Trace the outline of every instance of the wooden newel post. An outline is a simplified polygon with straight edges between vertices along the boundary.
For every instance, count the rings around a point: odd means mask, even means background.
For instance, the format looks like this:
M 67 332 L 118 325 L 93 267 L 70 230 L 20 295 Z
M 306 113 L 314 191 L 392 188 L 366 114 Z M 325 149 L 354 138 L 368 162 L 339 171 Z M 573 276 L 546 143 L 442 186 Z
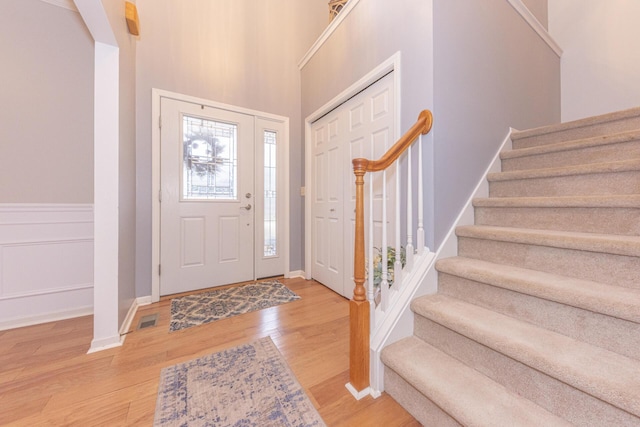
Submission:
M 350 384 L 359 392 L 369 387 L 370 349 L 370 312 L 369 302 L 366 298 L 366 291 L 364 286 L 365 278 L 364 218 L 364 177 L 369 161 L 365 159 L 353 159 L 354 173 L 356 177 L 355 249 L 354 254 L 354 278 L 355 286 L 353 298 L 350 302 Z

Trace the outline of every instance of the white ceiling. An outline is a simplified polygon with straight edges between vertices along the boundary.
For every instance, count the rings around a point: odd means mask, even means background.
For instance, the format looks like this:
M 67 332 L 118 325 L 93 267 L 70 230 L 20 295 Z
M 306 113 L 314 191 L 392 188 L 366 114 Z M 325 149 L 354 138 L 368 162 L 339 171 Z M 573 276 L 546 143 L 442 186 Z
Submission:
M 74 0 L 41 0 L 41 1 L 57 6 L 68 9 L 73 11 L 78 12 L 78 11 L 73 1 Z

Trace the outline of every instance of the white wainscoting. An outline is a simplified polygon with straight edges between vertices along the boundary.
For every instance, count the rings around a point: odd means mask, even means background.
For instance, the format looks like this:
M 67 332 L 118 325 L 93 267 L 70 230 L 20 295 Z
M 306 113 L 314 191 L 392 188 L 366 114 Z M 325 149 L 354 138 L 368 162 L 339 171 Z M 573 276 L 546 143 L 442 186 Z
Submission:
M 0 330 L 84 315 L 93 313 L 93 206 L 89 204 L 0 204 Z

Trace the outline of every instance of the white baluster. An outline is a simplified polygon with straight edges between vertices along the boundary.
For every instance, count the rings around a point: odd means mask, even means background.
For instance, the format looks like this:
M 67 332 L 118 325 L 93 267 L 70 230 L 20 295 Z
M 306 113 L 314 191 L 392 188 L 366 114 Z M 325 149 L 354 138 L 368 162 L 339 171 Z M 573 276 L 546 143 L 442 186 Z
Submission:
M 394 265 L 394 275 L 393 286 L 395 290 L 400 290 L 402 286 L 402 275 L 401 252 L 402 249 L 401 244 L 401 219 L 400 221 L 401 213 L 400 205 L 401 187 L 401 171 L 400 160 L 398 159 L 395 163 L 396 170 L 395 193 L 395 251 L 396 257 Z
M 386 203 L 387 199 L 386 170 L 382 171 L 382 214 L 381 259 L 381 272 L 382 274 L 380 286 L 381 292 L 381 306 L 383 313 L 387 310 L 389 299 L 388 267 L 388 257 L 387 226 L 387 208 Z
M 418 152 L 418 217 L 417 240 L 417 252 L 419 256 L 423 254 L 425 246 L 425 237 L 423 221 L 423 166 L 422 143 L 422 133 L 419 137 Z
M 407 207 L 406 205 L 407 213 L 407 235 L 406 258 L 406 267 L 407 271 L 412 271 L 413 263 L 414 250 L 412 232 L 412 208 L 413 210 L 412 201 L 412 155 L 411 157 L 412 150 L 410 146 L 407 151 Z

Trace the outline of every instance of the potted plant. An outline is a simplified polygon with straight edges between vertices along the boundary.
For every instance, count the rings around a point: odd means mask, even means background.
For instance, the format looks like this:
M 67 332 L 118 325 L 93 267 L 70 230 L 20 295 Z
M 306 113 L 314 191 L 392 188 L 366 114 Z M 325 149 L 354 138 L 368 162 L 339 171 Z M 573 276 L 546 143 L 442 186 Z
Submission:
M 373 259 L 373 281 L 374 287 L 379 287 L 383 277 L 382 264 L 382 252 L 381 248 L 374 247 L 375 255 Z M 390 287 L 392 286 L 394 279 L 394 271 L 396 259 L 396 251 L 394 247 L 388 246 L 387 249 L 387 281 Z M 401 247 L 400 256 L 400 262 L 402 267 L 404 267 L 406 263 L 406 251 L 404 247 Z

